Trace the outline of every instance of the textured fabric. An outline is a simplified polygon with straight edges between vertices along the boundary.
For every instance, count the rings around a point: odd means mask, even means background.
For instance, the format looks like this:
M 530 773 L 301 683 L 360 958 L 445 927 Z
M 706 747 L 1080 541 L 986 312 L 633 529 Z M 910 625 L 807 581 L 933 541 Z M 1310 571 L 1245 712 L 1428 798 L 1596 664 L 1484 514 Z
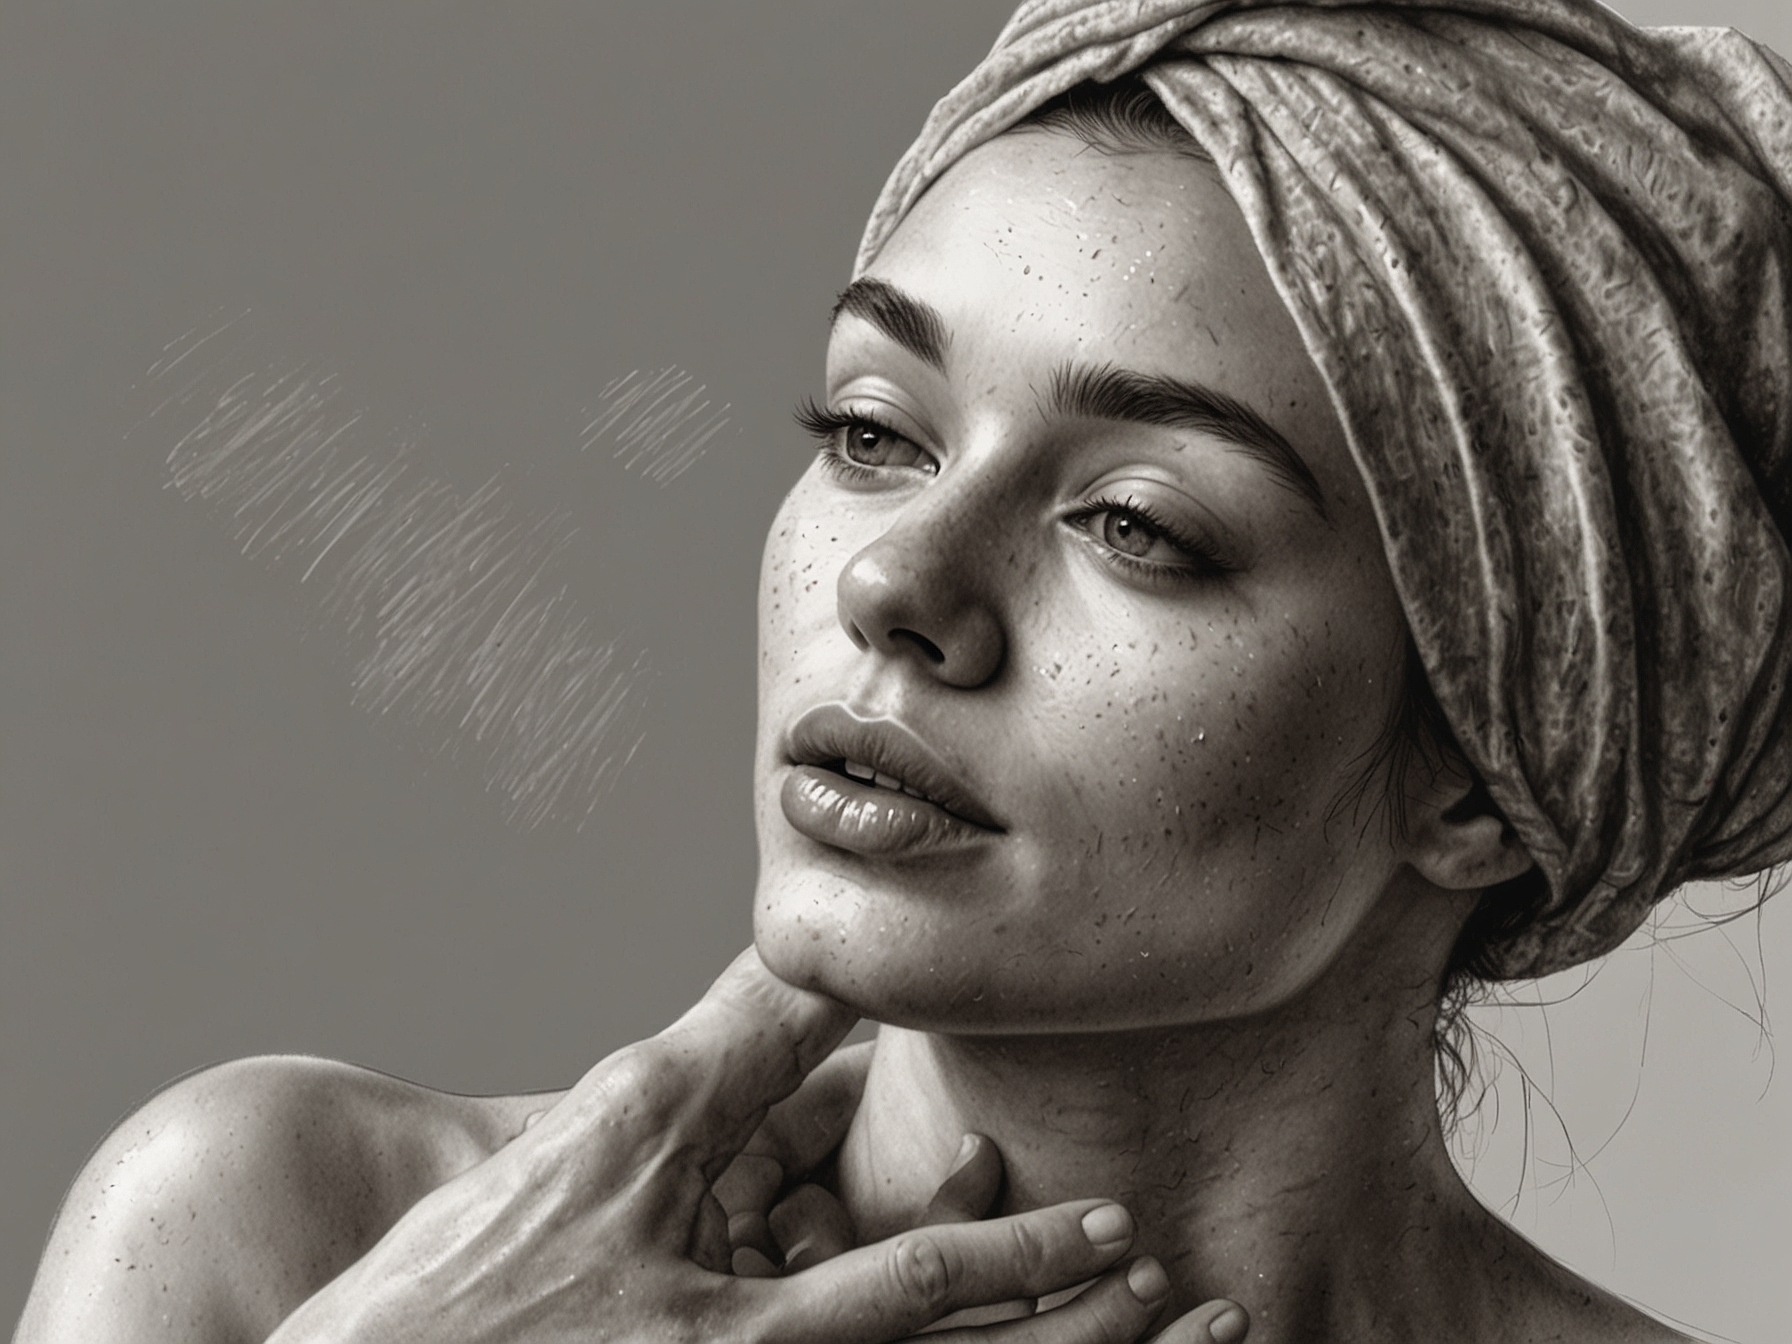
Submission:
M 1748 874 L 1792 855 L 1792 611 L 1785 527 L 1792 518 L 1792 220 L 1792 66 L 1734 31 L 1635 28 L 1590 0 L 1325 1 L 1272 5 L 1255 0 L 1042 0 L 1021 5 L 987 59 L 937 107 L 878 201 L 859 256 L 863 270 L 923 190 L 956 159 L 1072 85 L 1138 71 L 1217 164 L 1330 391 L 1376 510 L 1388 558 L 1423 664 L 1462 747 L 1548 880 L 1552 901 L 1541 919 L 1495 949 L 1503 977 L 1547 974 L 1613 948 L 1682 880 Z

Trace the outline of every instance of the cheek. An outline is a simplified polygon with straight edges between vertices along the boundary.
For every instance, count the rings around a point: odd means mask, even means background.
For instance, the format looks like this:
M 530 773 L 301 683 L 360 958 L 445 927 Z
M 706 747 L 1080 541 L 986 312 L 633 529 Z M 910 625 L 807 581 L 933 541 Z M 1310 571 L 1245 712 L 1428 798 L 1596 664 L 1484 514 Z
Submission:
M 1398 646 L 1398 610 L 1355 611 L 1339 628 L 1330 623 L 1342 599 L 1297 604 L 1272 621 L 1216 596 L 1204 616 L 1115 597 L 1113 587 L 1015 572 L 1008 674 L 979 692 L 963 729 L 985 755 L 1015 824 L 1012 843 L 974 871 L 886 873 L 811 852 L 784 825 L 772 789 L 760 789 L 762 875 L 755 919 L 762 951 L 778 973 L 837 995 L 879 1019 L 940 1029 L 1164 1024 L 1259 1008 L 1291 993 L 1322 967 L 1378 889 L 1378 856 L 1362 848 L 1363 825 L 1333 806 L 1386 716 L 1386 664 Z M 825 515 L 798 488 L 772 528 L 761 585 L 762 732 L 822 690 L 838 693 L 859 656 L 836 620 L 836 578 L 871 527 L 832 500 Z M 772 769 L 777 742 L 762 738 L 762 768 Z
M 807 476 L 792 491 L 774 521 L 764 552 L 759 581 L 760 721 L 762 731 L 768 726 L 766 708 L 779 702 L 780 694 L 798 688 L 809 674 L 806 666 L 822 654 L 832 654 L 835 635 L 842 649 L 850 651 L 837 620 L 837 580 L 851 551 L 852 516 L 837 507 L 825 513 L 814 508 L 809 497 L 814 487 Z
M 1082 810 L 1110 825 L 1131 817 L 1142 834 L 1189 838 L 1214 825 L 1296 823 L 1342 774 L 1341 766 L 1374 736 L 1365 729 L 1380 698 L 1374 663 L 1348 649 L 1328 650 L 1326 641 L 1273 632 L 1268 639 L 1257 623 L 1236 617 L 1135 629 L 1119 639 L 1089 640 L 1081 650 L 1049 646 L 1019 674 L 1035 681 L 1044 780 L 1059 783 L 1060 801 L 1078 800 Z
M 1265 637 L 1258 623 L 1242 622 L 1158 631 L 1156 637 L 1052 658 L 1028 672 L 1044 686 L 1040 757 L 1059 765 L 1042 773 L 1036 816 L 1059 821 L 1034 833 L 1034 865 L 1053 890 L 1039 905 L 1040 923 L 1058 931 L 1080 927 L 1095 971 L 1150 958 L 1194 999 L 1282 993 L 1306 977 L 1351 920 L 1345 917 L 1376 888 L 1362 828 L 1338 802 L 1386 710 L 1381 662 L 1358 647 L 1324 638 Z

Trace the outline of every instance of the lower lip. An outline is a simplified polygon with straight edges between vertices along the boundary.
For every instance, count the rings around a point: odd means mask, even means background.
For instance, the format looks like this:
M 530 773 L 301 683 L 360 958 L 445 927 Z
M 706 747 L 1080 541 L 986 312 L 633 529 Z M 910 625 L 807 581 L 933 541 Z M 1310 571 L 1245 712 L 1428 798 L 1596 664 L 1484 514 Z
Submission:
M 786 819 L 801 834 L 822 844 L 866 855 L 889 855 L 926 852 L 960 847 L 992 838 L 995 833 L 960 819 L 933 804 L 895 790 L 867 785 L 819 767 L 798 765 L 785 778 L 779 799 Z

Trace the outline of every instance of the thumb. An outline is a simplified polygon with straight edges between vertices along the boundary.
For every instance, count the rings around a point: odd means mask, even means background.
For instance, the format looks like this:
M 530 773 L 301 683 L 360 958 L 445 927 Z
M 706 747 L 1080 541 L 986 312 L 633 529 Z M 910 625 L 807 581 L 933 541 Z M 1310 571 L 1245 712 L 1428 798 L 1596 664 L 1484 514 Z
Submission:
M 762 1337 L 798 1344 L 831 1344 L 904 1338 L 964 1308 L 1044 1295 L 1086 1281 L 1112 1266 L 1132 1243 L 1131 1215 L 1107 1200 L 1081 1200 L 995 1220 L 920 1227 L 879 1243 L 850 1251 L 790 1277 L 777 1280 L 737 1279 L 736 1292 L 756 1303 Z

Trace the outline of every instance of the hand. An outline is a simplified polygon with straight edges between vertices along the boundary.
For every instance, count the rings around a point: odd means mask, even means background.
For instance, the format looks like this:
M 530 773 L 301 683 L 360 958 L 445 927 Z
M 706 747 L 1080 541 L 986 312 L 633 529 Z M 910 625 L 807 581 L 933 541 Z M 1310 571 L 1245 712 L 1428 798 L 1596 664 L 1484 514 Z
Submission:
M 711 1258 L 745 1277 L 770 1277 L 799 1270 L 857 1246 L 857 1237 L 847 1212 L 825 1188 L 805 1182 L 841 1146 L 858 1106 L 871 1060 L 871 1043 L 836 1050 L 787 1098 L 773 1107 L 741 1153 L 730 1163 L 712 1189 L 727 1221 L 727 1243 L 714 1248 Z
M 735 962 L 699 1004 L 665 1032 L 603 1060 L 540 1119 L 497 1153 L 420 1200 L 375 1247 L 285 1321 L 268 1343 L 568 1344 L 621 1339 L 779 1341 L 783 1344 L 881 1344 L 906 1337 L 966 1307 L 1047 1294 L 1101 1275 L 1073 1306 L 998 1331 L 1049 1321 L 1075 1329 L 1005 1337 L 1057 1344 L 1117 1344 L 1137 1338 L 1150 1312 L 1128 1289 L 1126 1272 L 1106 1273 L 1131 1245 L 1131 1217 L 1111 1202 L 1085 1199 L 1011 1218 L 933 1226 L 843 1253 L 785 1278 L 740 1277 L 726 1272 L 727 1218 L 710 1188 L 766 1117 L 834 1047 L 852 1022 L 845 1008 L 777 981 L 750 951 Z
M 727 1218 L 731 1265 L 738 1276 L 761 1277 L 795 1274 L 852 1249 L 857 1241 L 850 1214 L 824 1186 L 800 1181 L 838 1145 L 862 1090 L 871 1047 L 867 1044 L 838 1052 L 791 1098 L 774 1109 L 759 1132 L 716 1183 L 713 1191 Z M 1155 1315 L 1146 1302 L 1162 1300 L 1169 1286 L 1156 1262 L 1144 1257 L 1128 1268 L 1128 1279 L 1139 1276 L 1128 1301 L 1108 1287 L 1113 1303 L 1088 1302 L 1077 1313 L 1048 1303 L 1046 1313 L 1035 1317 L 1036 1299 L 1023 1298 L 962 1310 L 923 1331 L 926 1344 L 1091 1340 L 1133 1341 Z M 984 1136 L 969 1133 L 921 1219 L 924 1226 L 967 1222 L 985 1217 L 999 1193 L 1004 1170 L 997 1147 Z M 1217 1298 L 1187 1313 L 1153 1339 L 1153 1344 L 1239 1344 L 1249 1332 L 1249 1315 L 1236 1303 Z M 1031 1324 L 1000 1331 L 970 1328 L 1030 1319 Z

